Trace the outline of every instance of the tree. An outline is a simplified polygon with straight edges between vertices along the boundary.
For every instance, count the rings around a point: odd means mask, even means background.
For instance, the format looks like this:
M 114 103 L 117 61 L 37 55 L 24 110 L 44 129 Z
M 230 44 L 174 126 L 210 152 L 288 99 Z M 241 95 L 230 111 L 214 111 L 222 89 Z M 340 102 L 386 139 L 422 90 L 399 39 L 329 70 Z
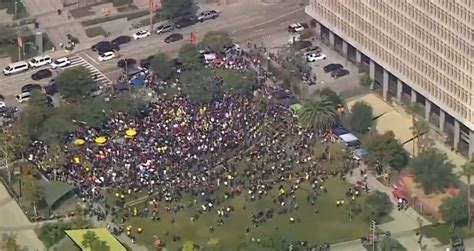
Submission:
M 416 153 L 417 154 L 421 151 L 425 150 L 426 148 L 430 146 L 428 141 L 427 140 L 426 133 L 429 131 L 430 127 L 429 123 L 426 120 L 422 119 L 416 119 L 413 126 L 410 128 L 414 137 L 413 141 L 415 141 L 413 145 L 417 144 L 416 145 L 417 150 Z
M 47 249 L 48 248 L 49 248 L 58 242 L 65 237 L 65 231 L 71 228 L 68 224 L 60 223 L 56 223 L 54 224 L 46 224 L 42 226 L 39 230 L 39 237 L 45 245 Z
M 1 157 L 3 161 L 2 165 L 6 166 L 7 171 L 8 183 L 11 184 L 12 172 L 10 165 L 11 161 L 15 161 L 15 151 L 14 146 L 12 140 L 12 136 L 6 131 L 4 131 L 0 133 L 0 157 Z
M 449 187 L 457 185 L 458 180 L 456 176 L 452 172 L 455 165 L 448 159 L 446 154 L 441 152 L 436 149 L 429 149 L 422 152 L 417 156 L 411 160 L 409 166 L 413 169 L 415 176 L 415 181 L 421 184 L 426 194 L 429 194 L 437 192 L 443 192 Z
M 3 45 L 14 45 L 16 44 L 16 40 L 17 34 L 15 30 L 12 26 L 8 25 L 0 25 L 0 44 Z
M 179 53 L 178 57 L 179 61 L 183 63 L 184 67 L 187 69 L 196 69 L 201 68 L 203 67 L 203 63 L 200 57 L 201 57 L 198 49 L 195 45 L 191 44 L 185 44 L 179 49 Z
M 413 139 L 414 140 L 418 137 L 420 133 L 425 133 L 420 131 L 418 130 L 423 128 L 416 125 L 418 120 L 417 118 L 417 114 L 419 114 L 423 111 L 422 110 L 419 104 L 415 102 L 411 102 L 406 108 L 406 110 L 411 116 L 412 124 L 411 128 Z M 412 154 L 414 156 L 417 154 L 416 149 L 416 145 L 413 141 Z
M 32 174 L 22 173 L 21 177 L 22 193 L 26 198 L 28 200 L 31 202 L 35 215 L 38 215 L 37 204 L 43 199 L 43 195 L 38 185 L 37 179 Z
M 219 53 L 223 50 L 224 47 L 230 46 L 233 42 L 233 41 L 229 34 L 225 32 L 221 31 L 208 31 L 204 36 L 201 42 L 201 47 L 210 49 L 214 52 Z
M 164 53 L 157 53 L 152 59 L 150 63 L 151 68 L 154 72 L 156 74 L 162 79 L 165 80 L 169 79 L 173 71 L 173 68 L 170 62 L 170 59 L 168 55 Z
M 369 165 L 373 166 L 378 163 L 384 166 L 389 165 L 396 170 L 400 171 L 402 169 L 407 165 L 408 161 L 408 156 L 403 147 L 397 139 L 392 131 L 388 131 L 383 134 L 378 134 L 376 133 L 369 136 L 363 141 L 363 145 L 367 150 L 368 153 L 366 159 Z
M 186 14 L 192 14 L 194 10 L 193 0 L 162 0 L 161 3 L 161 13 L 167 18 L 171 18 L 169 19 L 176 18 L 182 16 Z
M 221 95 L 221 91 L 218 85 L 218 81 L 214 78 L 211 71 L 204 68 L 200 70 L 187 71 L 183 73 L 182 77 L 183 87 L 183 91 L 189 98 L 192 102 L 197 103 L 208 103 L 212 101 Z
M 223 86 L 225 90 L 235 94 L 246 95 L 251 94 L 255 88 L 256 80 L 254 72 L 248 71 L 243 72 L 236 70 L 217 70 L 216 75 L 223 79 Z
M 370 194 L 367 198 L 365 202 L 366 211 L 370 213 L 369 218 L 371 220 L 379 221 L 381 218 L 389 215 L 393 209 L 393 204 L 387 194 L 379 191 L 374 191 L 374 192 Z
M 11 251 L 19 251 L 21 250 L 20 246 L 17 241 L 17 237 L 16 234 L 10 233 L 12 234 L 4 234 L 0 243 L 0 250 Z
M 62 71 L 56 79 L 56 84 L 61 95 L 65 98 L 69 99 L 73 101 L 78 101 L 85 97 L 89 95 L 90 91 L 96 87 L 95 83 L 91 76 L 91 73 L 84 67 L 80 66 L 67 69 Z
M 372 127 L 373 121 L 373 110 L 371 106 L 367 103 L 363 101 L 358 101 L 352 106 L 351 111 L 351 113 L 349 119 L 349 124 L 352 129 L 357 132 L 362 133 L 367 133 L 370 129 Z
M 336 119 L 336 112 L 333 104 L 326 96 L 322 96 L 317 95 L 313 99 L 308 101 L 303 104 L 302 108 L 299 112 L 299 118 L 303 126 L 316 130 L 325 130 L 330 128 L 335 123 Z
M 52 111 L 51 115 L 44 120 L 40 127 L 38 138 L 48 143 L 56 141 L 63 138 L 69 133 L 74 131 L 77 126 L 73 121 L 78 115 L 78 110 L 76 105 L 68 104 L 61 106 L 57 107 Z
M 373 81 L 368 74 L 365 74 L 360 77 L 359 82 L 360 85 L 368 88 L 368 87 L 372 86 L 373 82 Z
M 381 251 L 406 251 L 406 250 L 403 246 L 398 240 L 391 238 L 391 236 L 386 236 L 388 235 L 384 236 L 382 240 L 379 244 L 379 246 L 378 250 Z
M 466 198 L 466 193 L 463 192 L 453 197 L 446 198 L 440 206 L 439 209 L 442 215 L 443 219 L 447 222 L 451 222 L 459 226 L 465 225 L 468 220 L 468 214 L 467 216 L 468 206 L 468 198 Z
M 466 162 L 466 163 L 462 165 L 462 171 L 460 175 L 465 176 L 466 176 L 467 180 L 467 201 L 468 207 L 467 205 L 468 224 L 469 228 L 471 228 L 472 223 L 471 206 L 470 200 L 471 198 L 471 177 L 474 176 L 474 163 L 470 162 Z
M 83 236 L 83 240 L 82 240 L 81 244 L 84 249 L 91 248 L 94 244 L 92 243 L 99 241 L 99 238 L 95 232 L 91 231 L 87 231 Z
M 337 109 L 339 105 L 343 105 L 343 101 L 339 95 L 334 91 L 332 89 L 325 87 L 327 88 L 319 89 L 315 93 L 321 96 L 326 96 L 333 104 L 335 108 L 336 109 Z

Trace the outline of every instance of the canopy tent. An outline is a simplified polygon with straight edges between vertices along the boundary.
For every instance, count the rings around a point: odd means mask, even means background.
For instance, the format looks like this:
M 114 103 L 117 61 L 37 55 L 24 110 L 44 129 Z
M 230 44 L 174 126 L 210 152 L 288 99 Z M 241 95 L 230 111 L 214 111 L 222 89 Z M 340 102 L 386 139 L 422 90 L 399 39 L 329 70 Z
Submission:
M 292 105 L 291 104 L 290 109 L 294 112 L 299 112 L 297 111 L 301 110 L 302 106 L 300 103 L 296 103 Z
M 136 129 L 130 128 L 131 129 L 127 129 L 125 132 L 125 135 L 129 137 L 133 137 L 136 136 L 137 132 Z
M 104 144 L 107 140 L 107 138 L 103 136 L 99 136 L 101 137 L 97 137 L 95 140 L 96 143 L 99 144 Z
M 80 146 L 81 145 L 85 144 L 85 140 L 83 139 L 77 138 L 79 139 L 75 139 L 74 141 L 74 145 Z
M 44 200 L 49 208 L 53 208 L 57 203 L 57 202 L 66 197 L 74 188 L 73 186 L 63 182 L 53 181 L 43 181 L 43 180 L 39 182 L 39 186 L 43 192 L 44 196 Z
M 345 133 L 347 134 L 339 135 L 340 136 L 338 137 L 346 143 L 354 142 L 355 141 L 359 141 L 359 140 L 356 136 L 351 133 Z
M 292 97 L 285 97 L 287 98 L 280 99 L 278 102 L 282 105 L 288 108 L 290 108 L 290 106 L 297 103 L 297 102 L 296 98 Z
M 91 251 L 90 247 L 87 248 L 83 247 L 82 243 L 84 239 L 84 235 L 88 232 L 92 232 L 96 234 L 97 238 L 101 241 L 104 241 L 111 251 L 126 251 L 126 249 L 109 231 L 105 228 L 93 228 L 91 229 L 68 230 L 65 232 L 70 239 L 75 242 L 75 244 L 81 248 L 81 250 L 86 251 Z

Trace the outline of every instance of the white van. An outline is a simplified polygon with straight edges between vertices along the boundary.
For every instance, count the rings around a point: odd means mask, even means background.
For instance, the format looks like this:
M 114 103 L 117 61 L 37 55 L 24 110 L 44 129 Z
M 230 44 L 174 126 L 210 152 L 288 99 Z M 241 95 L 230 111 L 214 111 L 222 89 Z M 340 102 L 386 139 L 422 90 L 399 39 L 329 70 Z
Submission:
M 32 67 L 40 67 L 49 64 L 53 63 L 52 62 L 52 58 L 48 55 L 44 55 L 42 56 L 38 56 L 33 58 L 29 61 L 29 65 Z
M 21 72 L 26 71 L 29 69 L 29 66 L 27 62 L 25 61 L 20 61 L 18 62 L 12 63 L 8 65 L 4 70 L 3 68 L 3 73 L 5 76 Z
M 29 92 L 24 92 L 22 93 L 21 93 L 17 95 L 16 94 L 16 98 L 19 103 L 23 103 L 29 100 L 31 96 L 31 93 Z

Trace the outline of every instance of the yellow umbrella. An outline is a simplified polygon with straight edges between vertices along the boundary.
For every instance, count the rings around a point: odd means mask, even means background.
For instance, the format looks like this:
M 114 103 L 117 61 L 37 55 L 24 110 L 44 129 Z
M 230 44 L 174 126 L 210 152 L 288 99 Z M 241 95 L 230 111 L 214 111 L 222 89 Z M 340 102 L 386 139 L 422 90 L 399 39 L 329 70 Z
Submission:
M 106 137 L 102 136 L 98 137 L 95 139 L 95 141 L 98 145 L 99 144 L 103 144 L 107 141 Z
M 136 135 L 137 133 L 138 132 L 134 129 L 130 128 L 131 129 L 127 129 L 125 132 L 126 136 L 132 137 Z
M 75 139 L 74 141 L 74 145 L 78 145 L 79 146 L 85 144 L 85 140 L 78 138 L 80 139 Z

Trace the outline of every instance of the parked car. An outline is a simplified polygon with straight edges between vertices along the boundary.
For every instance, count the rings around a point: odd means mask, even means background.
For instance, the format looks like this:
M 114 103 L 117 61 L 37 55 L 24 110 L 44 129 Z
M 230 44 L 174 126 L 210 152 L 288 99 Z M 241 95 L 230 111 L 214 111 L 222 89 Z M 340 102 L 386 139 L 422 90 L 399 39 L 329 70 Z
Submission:
M 183 35 L 179 33 L 176 33 L 172 34 L 165 38 L 164 41 L 165 43 L 169 43 L 181 40 L 183 39 Z
M 335 71 L 336 70 L 344 68 L 342 64 L 335 63 L 331 63 L 323 67 L 324 72 L 328 73 L 331 72 Z
M 127 59 L 122 59 L 117 62 L 117 66 L 120 68 L 124 68 L 132 65 L 134 65 L 138 62 L 134 59 L 130 58 L 125 58 Z
M 179 18 L 173 23 L 175 23 L 175 27 L 179 29 L 196 24 L 198 20 L 197 19 L 195 16 L 187 16 Z
M 336 78 L 342 77 L 350 74 L 350 72 L 348 70 L 344 69 L 340 68 L 342 69 L 338 69 L 331 72 L 331 77 Z
M 293 33 L 300 32 L 309 27 L 307 24 L 303 23 L 295 23 L 288 26 L 288 32 Z
M 203 22 L 207 20 L 218 18 L 219 14 L 217 11 L 213 10 L 207 10 L 209 11 L 204 11 L 199 14 L 197 18 L 199 20 L 197 21 Z
M 324 60 L 326 59 L 326 55 L 324 54 L 319 54 L 314 53 L 307 55 L 306 58 L 308 62 L 314 62 Z
M 42 69 L 31 75 L 31 78 L 34 80 L 40 80 L 46 78 L 48 78 L 52 76 L 52 72 L 48 69 Z
M 172 23 L 169 23 L 161 25 L 156 28 L 156 32 L 157 34 L 161 34 L 173 31 L 174 29 L 174 25 Z
M 311 46 L 309 47 L 304 49 L 303 51 L 305 56 L 312 53 L 321 53 L 321 48 L 317 46 Z
M 129 36 L 120 36 L 116 38 L 112 40 L 111 39 L 111 44 L 117 46 L 131 42 L 131 37 Z
M 51 69 L 58 69 L 64 67 L 69 66 L 71 63 L 67 57 L 61 57 L 63 58 L 59 58 L 53 61 L 50 66 L 51 66 Z
M 108 41 L 101 41 L 91 47 L 91 48 L 93 51 L 97 51 L 99 54 L 102 53 L 109 51 L 119 51 L 120 49 L 120 47 L 119 46 Z
M 41 85 L 37 84 L 26 84 L 21 87 L 21 91 L 22 93 L 27 92 L 32 92 L 34 90 L 40 90 L 42 89 Z
M 133 34 L 133 38 L 136 40 L 140 39 L 145 38 L 151 35 L 150 31 L 146 30 L 141 30 L 137 31 L 137 32 Z
M 23 92 L 21 93 L 17 95 L 16 94 L 16 99 L 19 103 L 23 103 L 29 100 L 31 96 L 31 93 L 29 92 Z
M 51 57 L 48 55 L 42 55 L 44 56 L 39 56 L 32 58 L 29 62 L 30 67 L 37 68 L 35 67 L 40 67 L 51 63 L 52 61 Z
M 108 52 L 101 53 L 98 58 L 99 61 L 102 62 L 110 60 L 116 57 L 116 54 L 112 51 L 106 51 Z

